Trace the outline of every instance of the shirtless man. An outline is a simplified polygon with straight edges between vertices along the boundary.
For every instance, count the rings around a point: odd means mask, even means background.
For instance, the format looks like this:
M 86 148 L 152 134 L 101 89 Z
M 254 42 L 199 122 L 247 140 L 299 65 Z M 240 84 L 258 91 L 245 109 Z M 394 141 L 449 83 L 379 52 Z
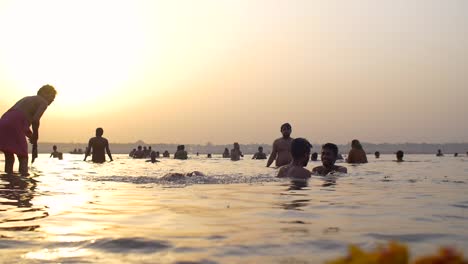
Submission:
M 57 158 L 61 160 L 63 159 L 63 155 L 62 153 L 57 151 L 57 147 L 55 144 L 53 147 L 53 151 L 50 156 L 50 157 Z
M 40 119 L 48 107 L 54 100 L 57 92 L 53 86 L 45 85 L 38 90 L 37 95 L 25 97 L 20 100 L 5 113 L 0 119 L 0 151 L 4 152 L 5 158 L 5 172 L 9 174 L 13 173 L 13 168 L 15 160 L 14 154 L 17 155 L 19 162 L 19 170 L 21 175 L 25 176 L 29 175 L 28 170 L 28 145 L 26 140 L 26 136 L 33 145 L 33 161 L 34 159 L 34 149 L 37 149 L 37 145 L 39 134 Z M 32 125 L 32 131 L 29 129 Z
M 290 178 L 301 179 L 305 179 L 310 178 L 311 172 L 303 167 L 307 166 L 310 156 L 312 146 L 306 139 L 302 138 L 297 138 L 291 141 L 291 153 L 293 160 L 290 164 L 280 167 L 277 177 L 282 178 L 286 177 Z
M 290 137 L 292 129 L 290 123 L 284 123 L 281 127 L 282 138 L 276 139 L 273 144 L 272 152 L 267 162 L 266 167 L 269 167 L 273 162 L 276 158 L 276 166 L 278 167 L 289 164 L 292 160 L 291 151 L 291 142 L 294 140 Z
M 267 159 L 267 157 L 265 153 L 263 151 L 263 147 L 261 146 L 258 147 L 258 152 L 253 155 L 252 159 Z
M 89 140 L 88 149 L 85 155 L 84 161 L 86 161 L 87 157 L 91 154 L 90 153 L 92 147 L 92 161 L 95 163 L 103 163 L 106 161 L 105 156 L 105 151 L 109 157 L 110 161 L 114 161 L 113 160 L 109 147 L 109 144 L 107 139 L 103 137 L 102 138 L 103 132 L 104 132 L 102 128 L 97 128 L 96 131 L 96 137 L 94 137 Z
M 235 142 L 234 144 L 234 148 L 230 150 L 232 151 L 231 152 L 230 156 L 232 161 L 239 161 L 241 157 L 243 157 L 244 156 L 240 149 L 240 147 L 239 143 Z
M 327 143 L 322 146 L 322 147 L 321 157 L 322 163 L 324 165 L 313 168 L 312 173 L 317 174 L 323 176 L 325 176 L 329 174 L 333 174 L 335 172 L 343 173 L 347 173 L 347 168 L 345 167 L 335 165 L 336 160 L 337 160 L 338 153 L 338 149 L 337 145 L 331 143 Z

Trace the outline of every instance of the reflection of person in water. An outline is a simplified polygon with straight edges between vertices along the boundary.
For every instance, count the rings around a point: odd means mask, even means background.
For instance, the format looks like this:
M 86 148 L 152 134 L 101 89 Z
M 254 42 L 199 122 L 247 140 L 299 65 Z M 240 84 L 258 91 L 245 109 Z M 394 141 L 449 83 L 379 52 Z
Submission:
M 35 195 L 35 190 L 37 186 L 37 181 L 31 178 L 19 177 L 15 175 L 0 175 L 0 197 L 7 200 L 0 201 L 0 205 L 15 206 L 19 208 L 28 208 L 32 207 L 31 201 Z

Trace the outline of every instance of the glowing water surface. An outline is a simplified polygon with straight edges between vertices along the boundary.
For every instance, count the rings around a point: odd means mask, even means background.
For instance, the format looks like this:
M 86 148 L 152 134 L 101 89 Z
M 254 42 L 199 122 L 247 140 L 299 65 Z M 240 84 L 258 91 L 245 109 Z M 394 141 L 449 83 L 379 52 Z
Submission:
M 238 162 L 218 158 L 195 157 L 186 161 L 163 159 L 157 164 L 147 163 L 143 160 L 133 160 L 124 155 L 116 155 L 114 162 L 97 165 L 81 161 L 84 156 L 66 154 L 63 160 L 50 159 L 42 153 L 35 163 L 29 177 L 0 175 L 0 262 L 47 263 L 67 262 L 96 263 L 315 263 L 344 254 L 349 243 L 354 243 L 368 249 L 388 240 L 397 240 L 407 243 L 415 256 L 434 252 L 439 245 L 452 245 L 468 254 L 468 157 L 437 157 L 430 155 L 408 155 L 404 163 L 392 162 L 393 156 L 384 155 L 378 160 L 371 159 L 369 164 L 358 166 L 348 166 L 349 174 L 333 179 L 316 177 L 304 183 L 274 178 L 277 170 L 265 167 L 265 161 L 250 160 L 250 156 Z M 202 171 L 207 176 L 196 176 L 176 181 L 165 181 L 160 179 L 165 173 Z M 309 170 L 320 163 L 313 162 L 308 165 Z M 0 157 L 0 169 L 5 164 Z

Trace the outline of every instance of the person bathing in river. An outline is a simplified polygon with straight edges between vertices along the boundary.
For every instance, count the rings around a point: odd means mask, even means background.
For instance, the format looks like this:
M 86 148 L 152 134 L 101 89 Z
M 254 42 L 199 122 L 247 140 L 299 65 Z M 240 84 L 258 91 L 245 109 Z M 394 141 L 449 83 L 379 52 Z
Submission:
M 302 179 L 306 179 L 311 177 L 311 172 L 305 168 L 307 166 L 310 156 L 312 145 L 306 139 L 302 138 L 297 138 L 291 141 L 291 152 L 293 160 L 290 164 L 280 167 L 277 177 L 282 178 L 288 177 L 289 178 Z
M 272 151 L 265 167 L 269 167 L 276 159 L 276 167 L 280 167 L 288 164 L 292 161 L 291 150 L 291 144 L 293 139 L 290 137 L 292 130 L 290 123 L 286 123 L 281 126 L 282 137 L 277 139 L 273 143 Z
M 313 167 L 312 173 L 317 174 L 323 176 L 337 172 L 342 173 L 347 173 L 347 168 L 345 167 L 335 165 L 335 163 L 337 159 L 338 153 L 338 149 L 337 145 L 331 143 L 327 143 L 322 146 L 322 150 L 321 155 L 322 166 L 318 166 L 314 168 Z
M 39 138 L 39 133 L 40 119 L 48 107 L 55 99 L 57 93 L 54 87 L 50 85 L 44 85 L 38 90 L 37 95 L 25 97 L 20 100 L 7 111 L 0 119 L 0 151 L 4 152 L 5 158 L 5 173 L 9 174 L 13 174 L 13 167 L 15 160 L 15 153 L 19 161 L 19 172 L 25 176 L 29 175 L 28 170 L 28 146 L 26 138 L 29 138 L 30 143 L 36 146 Z M 32 125 L 32 131 L 29 129 Z

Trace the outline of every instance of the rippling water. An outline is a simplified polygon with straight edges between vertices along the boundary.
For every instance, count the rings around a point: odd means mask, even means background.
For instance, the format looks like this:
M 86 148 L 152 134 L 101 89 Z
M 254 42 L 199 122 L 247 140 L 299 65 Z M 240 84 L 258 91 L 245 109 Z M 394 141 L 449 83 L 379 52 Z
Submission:
M 235 162 L 218 158 L 208 159 L 195 157 L 186 161 L 163 159 L 157 164 L 146 163 L 142 160 L 132 160 L 123 155 L 116 155 L 114 162 L 98 165 L 81 161 L 82 155 L 65 155 L 64 160 L 49 159 L 47 155 L 40 155 L 28 177 L 0 175 L 0 262 L 19 263 L 75 263 L 307 263 L 315 263 L 344 254 L 349 243 L 357 244 L 365 248 L 373 248 L 376 244 L 390 240 L 398 240 L 408 244 L 414 256 L 431 253 L 440 245 L 452 245 L 468 254 L 468 157 L 449 157 L 437 158 L 431 155 L 408 155 L 406 163 L 392 163 L 393 156 L 384 156 L 365 165 L 348 167 L 349 174 L 335 179 L 315 177 L 307 182 L 293 182 L 275 178 L 276 170 L 265 166 L 265 162 L 247 159 Z M 166 173 L 185 172 L 200 171 L 206 175 L 171 181 L 161 179 Z M 0 160 L 0 168 L 4 167 L 3 156 Z M 320 164 L 311 162 L 309 168 Z

